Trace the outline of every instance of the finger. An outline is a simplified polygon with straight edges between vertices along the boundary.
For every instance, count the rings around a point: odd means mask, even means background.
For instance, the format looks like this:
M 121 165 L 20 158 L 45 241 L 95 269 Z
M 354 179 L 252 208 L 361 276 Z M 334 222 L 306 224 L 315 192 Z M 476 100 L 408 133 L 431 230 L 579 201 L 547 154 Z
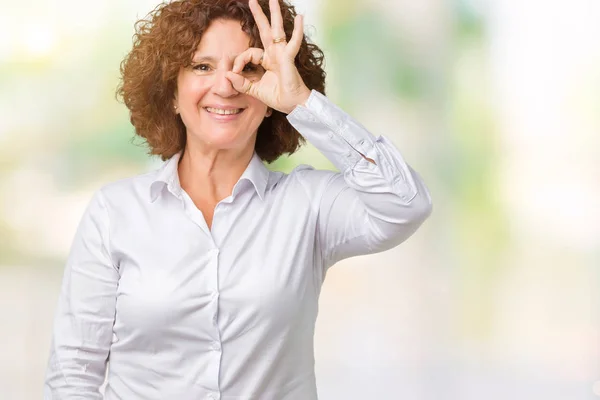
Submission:
M 304 33 L 303 32 L 303 15 L 297 15 L 294 20 L 294 27 L 293 31 L 292 36 L 286 48 L 287 51 L 290 57 L 293 59 L 295 58 L 299 51 L 302 43 Z
M 230 81 L 235 90 L 241 93 L 248 94 L 253 96 L 256 92 L 256 83 L 254 83 L 249 80 L 241 75 L 235 73 L 231 71 L 227 71 L 226 76 Z
M 258 48 L 250 48 L 238 55 L 234 61 L 234 64 L 232 70 L 233 72 L 238 74 L 242 72 L 243 68 L 249 63 L 252 63 L 256 65 L 261 65 L 262 58 L 265 50 Z
M 285 38 L 285 33 L 283 25 L 283 20 L 279 4 L 279 0 L 270 0 L 269 4 L 271 15 L 271 29 L 273 38 L 278 38 L 282 37 Z
M 250 9 L 252 13 L 258 28 L 263 46 L 264 47 L 268 46 L 272 40 L 271 26 L 267 17 L 258 3 L 258 0 L 250 0 L 249 3 Z

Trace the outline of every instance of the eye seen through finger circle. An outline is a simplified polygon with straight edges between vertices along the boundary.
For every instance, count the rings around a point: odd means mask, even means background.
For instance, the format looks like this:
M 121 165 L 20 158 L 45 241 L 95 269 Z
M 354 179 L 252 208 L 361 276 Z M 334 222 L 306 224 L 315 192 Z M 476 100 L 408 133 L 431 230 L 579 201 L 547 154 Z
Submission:
M 242 73 L 249 74 L 256 74 L 264 72 L 262 66 L 252 63 L 247 63 L 242 70 Z

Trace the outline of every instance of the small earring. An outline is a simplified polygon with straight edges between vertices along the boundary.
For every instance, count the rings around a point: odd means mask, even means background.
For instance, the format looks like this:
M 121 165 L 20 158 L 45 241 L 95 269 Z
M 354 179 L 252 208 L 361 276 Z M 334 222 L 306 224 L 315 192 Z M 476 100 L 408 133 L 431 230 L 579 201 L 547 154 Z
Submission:
M 174 109 L 175 113 L 178 113 L 178 109 L 177 105 L 174 105 Z

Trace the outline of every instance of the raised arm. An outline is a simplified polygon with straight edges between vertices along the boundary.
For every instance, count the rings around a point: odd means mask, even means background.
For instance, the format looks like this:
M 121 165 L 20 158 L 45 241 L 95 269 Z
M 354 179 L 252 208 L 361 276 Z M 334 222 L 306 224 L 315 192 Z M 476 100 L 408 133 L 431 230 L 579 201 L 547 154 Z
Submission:
M 115 314 L 116 293 L 119 276 L 117 268 L 111 259 L 109 247 L 109 224 L 108 213 L 101 191 L 98 191 L 88 205 L 77 230 L 66 265 L 55 320 L 51 347 L 44 388 L 44 400 L 102 399 L 99 389 L 104 382 L 107 360 L 112 338 L 112 330 Z
M 364 127 L 318 92 L 313 90 L 304 105 L 297 106 L 288 116 L 290 123 L 337 167 L 341 173 L 320 172 L 327 175 L 325 185 L 318 192 L 318 210 L 319 214 L 318 237 L 326 268 L 343 258 L 386 250 L 398 245 L 412 235 L 433 210 L 428 190 L 418 175 L 404 160 L 397 148 L 383 136 L 376 138 Z
M 263 48 L 250 48 L 236 57 L 233 69 L 226 75 L 237 91 L 257 98 L 270 107 L 288 115 L 288 119 L 296 129 L 326 155 L 342 171 L 340 176 L 332 174 L 324 192 L 321 193 L 319 208 L 319 239 L 327 266 L 347 256 L 384 250 L 400 243 L 412 234 L 431 212 L 431 203 L 429 195 L 420 179 L 404 161 L 396 148 L 383 137 L 377 139 L 358 123 L 317 91 L 308 89 L 295 63 L 304 39 L 303 16 L 295 16 L 291 37 L 286 33 L 278 0 L 269 0 L 270 21 L 256 0 L 250 0 L 249 4 L 260 33 Z M 240 73 L 248 62 L 264 67 L 265 71 L 259 80 L 249 79 Z

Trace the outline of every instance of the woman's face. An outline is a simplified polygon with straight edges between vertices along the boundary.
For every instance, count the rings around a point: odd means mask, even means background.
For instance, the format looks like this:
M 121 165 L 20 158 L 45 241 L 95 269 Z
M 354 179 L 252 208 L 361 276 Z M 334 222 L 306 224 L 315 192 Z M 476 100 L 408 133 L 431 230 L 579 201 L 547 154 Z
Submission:
M 212 22 L 204 33 L 193 57 L 191 67 L 181 69 L 178 76 L 175 104 L 186 127 L 188 140 L 197 141 L 214 149 L 222 149 L 243 148 L 247 146 L 254 146 L 257 130 L 263 119 L 271 113 L 265 104 L 253 97 L 236 91 L 224 73 L 231 70 L 236 56 L 249 48 L 250 36 L 243 32 L 239 21 L 218 19 Z M 261 67 L 248 64 L 242 74 L 251 81 L 259 81 L 265 71 Z

